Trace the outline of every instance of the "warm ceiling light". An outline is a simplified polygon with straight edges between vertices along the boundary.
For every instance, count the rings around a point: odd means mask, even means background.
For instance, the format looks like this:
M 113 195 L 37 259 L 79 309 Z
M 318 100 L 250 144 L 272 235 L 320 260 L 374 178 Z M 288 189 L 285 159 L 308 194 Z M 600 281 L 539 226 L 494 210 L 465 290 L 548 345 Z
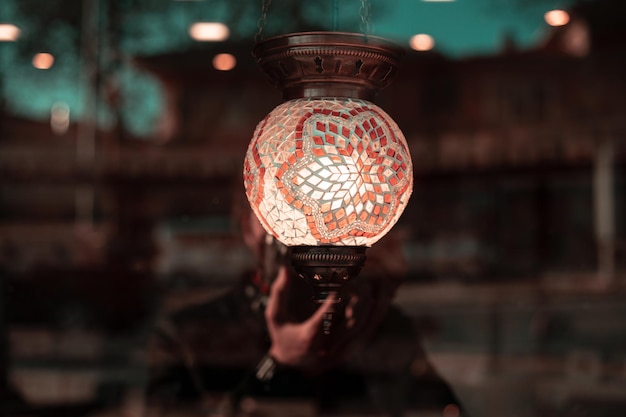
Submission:
M 191 37 L 195 40 L 200 41 L 222 41 L 227 40 L 230 34 L 229 29 L 225 24 L 217 22 L 197 22 L 192 25 L 189 29 L 189 33 Z
M 212 62 L 215 69 L 222 71 L 227 71 L 231 70 L 235 67 L 237 62 L 235 56 L 231 54 L 227 53 L 222 53 L 214 56 Z
M 20 29 L 16 26 L 12 24 L 8 24 L 0 24 L 0 41 L 10 42 L 15 41 L 19 38 L 20 33 Z
M 548 25 L 553 26 L 562 26 L 567 24 L 570 20 L 570 15 L 566 11 L 562 10 L 555 9 L 547 12 L 544 15 L 544 19 Z
M 275 108 L 259 123 L 249 145 L 244 163 L 244 182 L 247 197 L 254 212 L 267 232 L 289 247 L 291 263 L 300 276 L 313 284 L 319 303 L 330 292 L 338 292 L 345 281 L 359 273 L 365 259 L 365 249 L 378 241 L 394 226 L 407 204 L 412 191 L 413 181 L 412 163 L 407 142 L 398 126 L 387 113 L 370 101 L 378 90 L 391 82 L 403 50 L 383 39 L 369 36 L 365 42 L 363 35 L 327 32 L 311 32 L 286 35 L 268 39 L 257 44 L 253 52 L 261 68 L 283 92 L 286 101 Z
M 416 34 L 410 38 L 409 44 L 412 49 L 418 51 L 427 51 L 433 49 L 435 43 L 433 37 L 427 34 Z
M 49 53 L 39 53 L 34 56 L 32 60 L 32 64 L 35 68 L 43 70 L 49 69 L 53 66 L 54 62 L 54 56 Z

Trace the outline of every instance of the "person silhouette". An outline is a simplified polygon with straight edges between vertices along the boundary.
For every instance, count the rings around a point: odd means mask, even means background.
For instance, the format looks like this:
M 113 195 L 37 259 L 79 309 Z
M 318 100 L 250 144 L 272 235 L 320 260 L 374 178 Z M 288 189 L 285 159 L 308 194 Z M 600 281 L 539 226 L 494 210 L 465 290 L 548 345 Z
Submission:
M 399 241 L 392 236 L 383 239 L 376 249 L 371 249 L 362 275 L 347 283 L 341 294 L 332 294 L 321 304 L 312 303 L 312 289 L 285 263 L 286 247 L 267 235 L 252 212 L 248 210 L 241 217 L 242 238 L 257 260 L 256 268 L 246 273 L 232 289 L 216 298 L 169 314 L 160 321 L 149 344 L 149 373 L 145 396 L 149 416 L 160 416 L 174 410 L 180 415 L 185 412 L 235 416 L 274 415 L 280 404 L 297 404 L 300 414 L 322 415 L 345 411 L 353 414 L 401 416 L 408 410 L 442 413 L 444 409 L 458 411 L 457 416 L 465 415 L 455 393 L 430 364 L 420 344 L 420 337 L 412 320 L 392 303 L 396 290 L 404 279 L 405 264 Z M 330 335 L 324 332 L 322 324 L 326 313 L 332 309 L 336 318 Z

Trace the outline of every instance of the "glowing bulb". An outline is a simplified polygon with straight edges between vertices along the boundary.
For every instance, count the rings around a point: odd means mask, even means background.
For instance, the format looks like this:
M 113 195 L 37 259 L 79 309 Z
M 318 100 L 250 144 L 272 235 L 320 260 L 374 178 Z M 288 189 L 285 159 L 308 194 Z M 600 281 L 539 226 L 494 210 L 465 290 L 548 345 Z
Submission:
M 236 65 L 236 59 L 234 55 L 227 53 L 222 53 L 215 56 L 212 61 L 213 65 L 216 70 L 224 71 L 228 71 L 233 69 Z
M 4 41 L 8 42 L 15 41 L 19 38 L 20 33 L 20 29 L 16 26 L 12 24 L 8 24 L 0 24 L 0 41 Z
M 227 40 L 230 34 L 229 29 L 225 24 L 216 22 L 197 22 L 192 25 L 189 29 L 189 33 L 192 38 L 198 41 L 222 41 Z
M 427 51 L 433 49 L 435 43 L 433 37 L 427 34 L 417 34 L 412 36 L 409 42 L 411 48 L 417 51 Z
M 570 16 L 566 11 L 562 10 L 555 9 L 547 12 L 544 15 L 544 19 L 548 25 L 556 27 L 557 26 L 562 26 L 567 24 L 570 20 Z
M 32 64 L 35 68 L 43 70 L 49 69 L 53 66 L 54 62 L 54 56 L 49 53 L 39 53 L 34 56 L 32 60 Z

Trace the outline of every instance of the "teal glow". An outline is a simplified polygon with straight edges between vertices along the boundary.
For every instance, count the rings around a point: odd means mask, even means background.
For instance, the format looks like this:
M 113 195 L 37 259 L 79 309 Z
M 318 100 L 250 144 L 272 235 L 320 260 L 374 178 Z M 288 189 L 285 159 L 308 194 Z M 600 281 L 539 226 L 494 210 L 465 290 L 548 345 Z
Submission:
M 39 70 L 33 67 L 30 62 L 26 65 L 16 60 L 9 60 L 4 77 L 4 93 L 7 98 L 9 110 L 13 113 L 28 115 L 38 119 L 44 119 L 49 117 L 52 105 L 57 102 L 65 102 L 70 108 L 72 117 L 76 116 L 82 117 L 83 100 L 81 96 L 81 91 L 79 79 L 79 63 L 75 56 L 70 54 L 61 56 L 55 56 L 55 62 L 50 70 Z
M 546 11 L 556 7 L 564 7 L 564 1 L 547 0 L 522 2 L 495 0 L 458 0 L 450 2 L 425 2 L 417 0 L 393 0 L 388 3 L 389 7 L 383 20 L 372 19 L 372 30 L 375 34 L 393 39 L 405 44 L 411 36 L 418 33 L 430 34 L 435 40 L 436 50 L 452 58 L 460 58 L 476 55 L 496 54 L 501 49 L 505 36 L 511 37 L 520 48 L 528 48 L 534 45 L 546 35 L 547 27 L 542 17 Z
M 156 80 L 149 76 L 131 67 L 126 67 L 120 71 L 120 81 L 124 95 L 121 112 L 122 124 L 126 130 L 135 135 L 142 136 L 148 136 L 153 129 L 160 115 L 164 102 L 162 90 Z
M 427 33 L 435 39 L 435 50 L 453 59 L 498 53 L 507 35 L 521 48 L 530 48 L 541 40 L 547 29 L 542 13 L 554 7 L 563 7 L 568 2 L 549 0 L 458 0 L 451 2 L 425 2 L 418 0 L 372 0 L 372 10 L 369 18 L 370 34 L 387 37 L 405 45 L 415 33 Z M 197 45 L 188 35 L 189 24 L 198 21 L 222 21 L 230 26 L 232 40 L 252 40 L 257 30 L 257 21 L 260 16 L 260 2 L 238 1 L 216 1 L 178 2 L 164 0 L 160 3 L 147 2 L 143 8 L 125 10 L 119 23 L 120 48 L 124 58 L 113 74 L 122 94 L 120 117 L 123 126 L 132 136 L 149 137 L 163 106 L 162 91 L 157 82 L 148 75 L 133 67 L 130 58 L 136 55 L 149 55 L 183 51 Z M 40 120 L 48 120 L 53 103 L 63 102 L 69 105 L 73 122 L 84 117 L 85 101 L 79 46 L 75 41 L 80 29 L 57 18 L 46 29 L 46 38 L 41 45 L 53 45 L 56 63 L 48 72 L 32 68 L 30 60 L 35 51 L 23 49 L 36 47 L 38 39 L 0 44 L 0 60 L 1 94 L 6 100 L 6 110 L 18 116 Z M 334 10 L 330 1 L 303 3 L 301 10 L 305 23 L 321 30 L 329 30 L 336 19 L 340 30 L 360 30 L 359 2 L 340 2 L 338 10 Z M 280 2 L 273 2 L 268 15 L 266 35 L 271 36 L 293 30 L 294 21 L 281 7 Z M 28 13 L 19 16 L 18 0 L 3 0 L 0 4 L 0 20 L 17 24 L 27 39 L 32 18 Z M 115 113 L 101 100 L 98 104 L 97 120 L 104 129 L 115 124 Z M 101 35 L 101 43 L 107 40 Z

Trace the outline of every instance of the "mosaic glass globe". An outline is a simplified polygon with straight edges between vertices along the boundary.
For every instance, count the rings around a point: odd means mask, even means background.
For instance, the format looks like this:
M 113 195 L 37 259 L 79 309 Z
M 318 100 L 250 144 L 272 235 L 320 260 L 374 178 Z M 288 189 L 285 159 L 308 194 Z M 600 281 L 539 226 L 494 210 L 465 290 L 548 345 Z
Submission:
M 411 158 L 405 138 L 395 122 L 381 108 L 366 100 L 351 98 L 299 98 L 284 102 L 269 113 L 258 125 L 248 148 L 244 163 L 244 186 L 250 205 L 266 231 L 287 246 L 371 246 L 386 234 L 398 220 L 406 206 L 412 191 L 413 177 Z

